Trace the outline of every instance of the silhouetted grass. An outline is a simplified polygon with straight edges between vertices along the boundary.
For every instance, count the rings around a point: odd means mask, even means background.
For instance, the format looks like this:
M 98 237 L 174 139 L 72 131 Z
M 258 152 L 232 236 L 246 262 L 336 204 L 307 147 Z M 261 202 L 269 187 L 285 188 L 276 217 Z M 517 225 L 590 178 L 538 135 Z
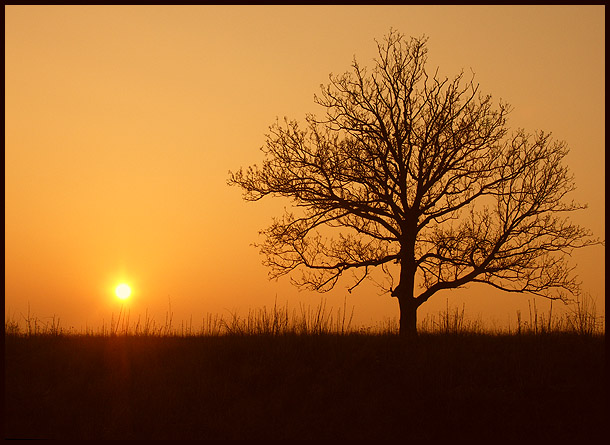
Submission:
M 485 333 L 464 319 L 463 310 L 449 310 L 429 323 L 433 327 L 415 338 L 403 339 L 396 335 L 390 325 L 371 330 L 348 329 L 350 317 L 344 311 L 328 311 L 324 306 L 290 313 L 286 307 L 250 312 L 246 318 L 208 317 L 209 323 L 197 333 L 185 326 L 169 329 L 171 314 L 162 329 L 127 328 L 101 333 L 67 334 L 59 329 L 24 333 L 5 321 L 5 386 L 4 433 L 6 438 L 90 439 L 408 439 L 492 441 L 503 440 L 535 442 L 562 439 L 584 444 L 607 433 L 606 385 L 604 355 L 605 335 L 583 331 L 544 331 L 523 325 L 520 331 Z
M 206 314 L 198 328 L 194 327 L 192 316 L 186 324 L 183 320 L 178 327 L 173 324 L 173 314 L 170 309 L 166 314 L 164 324 L 159 324 L 146 313 L 143 321 L 139 315 L 137 320 L 130 319 L 130 314 L 121 310 L 116 318 L 112 313 L 109 327 L 104 323 L 96 330 L 85 328 L 84 332 L 61 327 L 60 318 L 54 315 L 45 321 L 32 314 L 28 304 L 28 314 L 22 316 L 24 327 L 13 317 L 5 318 L 5 333 L 12 335 L 67 335 L 110 336 L 123 335 L 146 336 L 182 336 L 255 335 L 281 335 L 292 334 L 303 335 L 364 333 L 369 334 L 395 334 L 399 331 L 397 319 L 389 319 L 374 326 L 356 326 L 352 325 L 353 307 L 349 313 L 345 303 L 335 311 L 327 308 L 326 301 L 322 300 L 314 309 L 300 305 L 298 309 L 289 309 L 288 304 L 279 307 L 276 302 L 272 308 L 263 307 L 249 310 L 245 318 L 233 311 L 228 317 L 217 314 Z M 448 299 L 446 309 L 436 314 L 428 315 L 418 322 L 418 333 L 462 334 L 466 333 L 491 335 L 506 334 L 574 333 L 584 335 L 599 335 L 605 333 L 605 318 L 597 314 L 595 302 L 589 295 L 582 295 L 560 314 L 554 312 L 552 303 L 548 314 L 538 313 L 535 301 L 529 301 L 529 318 L 525 319 L 518 310 L 516 326 L 504 328 L 486 326 L 481 319 L 472 320 L 465 317 L 465 307 L 449 307 Z

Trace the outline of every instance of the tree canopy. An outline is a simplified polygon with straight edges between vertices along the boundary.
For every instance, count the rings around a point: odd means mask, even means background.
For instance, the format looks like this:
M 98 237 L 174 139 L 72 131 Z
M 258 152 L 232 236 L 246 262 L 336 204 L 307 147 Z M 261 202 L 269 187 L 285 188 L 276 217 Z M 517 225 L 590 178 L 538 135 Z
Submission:
M 351 71 L 333 76 L 313 100 L 325 109 L 324 117 L 306 116 L 304 126 L 293 120 L 276 121 L 270 128 L 263 151 L 264 162 L 230 174 L 229 184 L 241 186 L 246 200 L 255 201 L 267 195 L 289 197 L 296 208 L 273 221 L 260 248 L 272 277 L 290 274 L 297 285 L 320 291 L 331 290 L 345 273 L 354 270 L 350 291 L 376 270 L 384 274 L 380 286 L 398 299 L 401 312 L 400 333 L 416 331 L 416 309 L 438 291 L 462 287 L 469 283 L 484 283 L 508 292 L 526 292 L 548 298 L 565 299 L 580 289 L 567 258 L 572 250 L 600 242 L 589 231 L 569 221 L 565 214 L 587 207 L 566 199 L 566 195 L 574 189 L 573 179 L 563 161 L 568 152 L 567 144 L 544 132 L 510 131 L 506 121 L 511 107 L 481 93 L 478 84 L 461 73 L 451 79 L 428 73 L 425 68 L 427 58 L 426 37 L 409 39 L 392 29 L 382 42 L 377 42 L 378 54 L 370 71 L 354 59 Z

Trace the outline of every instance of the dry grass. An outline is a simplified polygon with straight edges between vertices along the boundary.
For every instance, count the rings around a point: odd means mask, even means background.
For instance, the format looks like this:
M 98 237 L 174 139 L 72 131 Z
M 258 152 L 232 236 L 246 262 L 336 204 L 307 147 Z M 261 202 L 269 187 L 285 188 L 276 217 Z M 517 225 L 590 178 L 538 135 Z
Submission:
M 388 439 L 442 441 L 466 440 L 494 444 L 500 436 L 512 442 L 568 441 L 575 443 L 593 443 L 607 434 L 607 408 L 605 394 L 604 336 L 570 333 L 505 335 L 424 333 L 415 338 L 403 339 L 396 335 L 352 333 L 343 334 L 321 333 L 314 335 L 169 335 L 8 335 L 5 340 L 5 407 L 3 415 L 5 438 L 24 439 L 247 439 L 251 440 L 294 439 Z M 246 318 L 237 325 L 248 326 Z
M 181 321 L 179 326 L 174 325 L 171 304 L 164 323 L 158 323 L 146 313 L 144 319 L 130 320 L 130 314 L 121 310 L 116 318 L 113 313 L 109 325 L 103 323 L 97 330 L 86 328 L 84 332 L 65 328 L 60 325 L 60 318 L 54 315 L 45 321 L 32 314 L 29 307 L 27 315 L 21 314 L 21 321 L 12 317 L 5 318 L 5 334 L 30 336 L 43 335 L 63 335 L 114 336 L 120 335 L 139 336 L 175 336 L 274 335 L 364 334 L 373 335 L 397 334 L 399 325 L 396 319 L 389 319 L 372 326 L 354 326 L 353 321 L 354 308 L 348 309 L 345 301 L 342 307 L 335 310 L 327 308 L 326 301 L 322 300 L 316 307 L 300 305 L 298 309 L 290 309 L 288 303 L 281 307 L 275 302 L 272 308 L 249 309 L 245 317 L 234 311 L 227 316 L 207 313 L 197 328 L 193 326 L 192 315 L 188 322 Z M 418 324 L 418 332 L 422 334 L 468 334 L 491 335 L 516 334 L 574 333 L 581 335 L 603 335 L 605 331 L 605 321 L 603 316 L 598 315 L 594 301 L 590 296 L 585 294 L 559 312 L 551 306 L 548 314 L 538 312 L 535 300 L 529 302 L 529 311 L 526 318 L 517 310 L 516 325 L 503 328 L 489 327 L 480 319 L 471 319 L 466 316 L 465 305 L 461 307 L 450 307 L 448 299 L 446 309 L 422 318 Z
M 251 310 L 244 318 L 233 312 L 227 317 L 208 314 L 196 330 L 192 321 L 175 326 L 171 309 L 161 325 L 147 317 L 130 321 L 129 313 L 121 312 L 98 330 L 77 331 L 61 328 L 59 316 L 42 321 L 29 311 L 21 320 L 5 319 L 5 389 L 4 424 L 5 438 L 22 439 L 327 439 L 386 439 L 444 441 L 463 440 L 493 442 L 500 436 L 513 442 L 566 440 L 578 443 L 593 442 L 607 434 L 607 420 L 604 323 L 589 300 L 582 300 L 560 315 L 556 309 L 542 315 L 532 303 L 526 321 L 518 315 L 517 326 L 502 330 L 485 328 L 481 320 L 468 320 L 464 308 L 449 307 L 420 321 L 418 337 L 404 339 L 398 336 L 395 319 L 368 328 L 352 325 L 353 308 L 328 309 L 324 301 L 315 308 L 301 306 L 291 311 L 287 305 Z
M 578 443 L 591 443 L 607 434 L 607 407 L 605 396 L 605 343 L 602 320 L 589 302 L 583 300 L 562 315 L 552 308 L 548 314 L 540 314 L 532 303 L 527 320 L 518 319 L 516 328 L 487 330 L 480 320 L 468 320 L 463 307 L 450 307 L 421 321 L 419 336 L 408 339 L 398 337 L 395 319 L 367 328 L 352 325 L 353 309 L 331 310 L 324 304 L 290 310 L 288 305 L 252 310 L 243 318 L 234 312 L 227 317 L 208 314 L 196 330 L 191 321 L 174 325 L 171 309 L 161 325 L 148 318 L 133 320 L 123 312 L 96 331 L 76 332 L 62 328 L 58 316 L 42 321 L 28 311 L 19 324 L 14 318 L 5 320 L 5 390 L 4 429 L 6 438 L 81 439 L 424 439 L 432 441 L 461 440 L 495 442 L 498 437 L 515 442 L 566 440 Z

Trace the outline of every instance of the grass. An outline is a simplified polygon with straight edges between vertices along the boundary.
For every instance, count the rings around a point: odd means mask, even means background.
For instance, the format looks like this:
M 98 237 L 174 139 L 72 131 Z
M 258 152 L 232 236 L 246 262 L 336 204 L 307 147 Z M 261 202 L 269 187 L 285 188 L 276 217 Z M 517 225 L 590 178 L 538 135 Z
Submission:
M 84 332 L 60 326 L 60 317 L 54 315 L 45 321 L 32 314 L 28 304 L 28 313 L 21 316 L 23 323 L 13 317 L 5 319 L 5 334 L 30 336 L 41 335 L 72 335 L 105 336 L 127 335 L 136 336 L 179 336 L 183 337 L 231 335 L 287 335 L 351 334 L 355 333 L 376 335 L 395 334 L 399 331 L 397 319 L 389 319 L 374 326 L 353 326 L 353 308 L 349 312 L 346 303 L 335 311 L 328 308 L 323 299 L 316 307 L 299 305 L 298 309 L 289 310 L 288 303 L 282 307 L 275 302 L 273 307 L 250 309 L 244 318 L 235 311 L 226 316 L 207 313 L 198 328 L 193 327 L 192 316 L 186 324 L 183 320 L 179 326 L 173 325 L 173 314 L 170 305 L 163 324 L 158 323 L 146 313 L 144 319 L 131 320 L 129 312 L 120 311 L 117 317 L 111 316 L 110 325 L 104 323 L 96 330 L 86 328 Z M 527 320 L 518 310 L 516 325 L 503 328 L 489 327 L 480 319 L 468 319 L 465 314 L 465 307 L 450 307 L 448 302 L 445 310 L 428 315 L 418 322 L 418 332 L 426 334 L 438 333 L 449 334 L 482 334 L 486 335 L 519 334 L 570 333 L 584 335 L 601 335 L 605 333 L 605 321 L 603 316 L 598 315 L 594 300 L 587 294 L 583 294 L 561 313 L 553 312 L 552 301 L 548 315 L 538 312 L 535 301 L 530 301 Z
M 494 441 L 498 439 L 526 441 L 570 440 L 581 443 L 607 435 L 607 416 L 604 339 L 598 316 L 584 317 L 585 307 L 561 317 L 556 314 L 538 314 L 533 304 L 530 316 L 509 331 L 485 331 L 480 323 L 466 320 L 464 308 L 450 308 L 421 322 L 421 335 L 407 340 L 396 335 L 396 325 L 390 322 L 366 330 L 352 325 L 347 307 L 333 312 L 322 303 L 314 309 L 302 307 L 292 311 L 282 305 L 250 311 L 244 318 L 232 313 L 228 318 L 207 315 L 200 329 L 193 329 L 192 321 L 174 327 L 171 312 L 161 326 L 147 319 L 130 323 L 124 313 L 99 332 L 70 333 L 60 327 L 58 317 L 42 324 L 28 314 L 25 331 L 14 321 L 5 322 L 5 391 L 4 438 L 87 439 L 400 439 Z

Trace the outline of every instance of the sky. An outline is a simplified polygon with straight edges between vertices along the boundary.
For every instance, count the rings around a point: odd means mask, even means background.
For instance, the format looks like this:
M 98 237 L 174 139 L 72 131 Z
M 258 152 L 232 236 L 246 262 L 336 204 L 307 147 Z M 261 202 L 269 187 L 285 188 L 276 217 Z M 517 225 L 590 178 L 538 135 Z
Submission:
M 312 101 L 330 75 L 349 71 L 354 55 L 361 65 L 372 67 L 377 45 L 392 27 L 407 36 L 428 36 L 428 71 L 449 77 L 472 70 L 482 91 L 511 104 L 510 129 L 549 130 L 555 139 L 566 141 L 571 151 L 565 159 L 577 186 L 570 198 L 589 206 L 569 217 L 601 238 L 605 239 L 605 6 L 221 6 L 5 6 L 5 317 L 22 321 L 28 313 L 44 321 L 59 317 L 62 327 L 80 330 L 106 324 L 122 310 L 163 324 L 171 308 L 174 325 L 199 322 L 208 314 L 227 316 L 277 304 L 294 309 L 317 306 L 324 298 L 327 309 L 353 308 L 353 325 L 372 326 L 398 316 L 398 301 L 368 283 L 348 293 L 349 281 L 340 281 L 333 291 L 323 294 L 296 289 L 287 277 L 271 280 L 254 243 L 263 241 L 259 234 L 290 202 L 277 198 L 245 203 L 240 188 L 227 186 L 229 172 L 261 162 L 267 127 L 285 116 L 303 122 L 307 112 L 322 115 L 323 109 Z M 481 285 L 436 294 L 418 310 L 419 319 L 449 307 L 465 307 L 466 315 L 496 326 L 515 324 L 517 310 L 527 320 L 529 304 L 536 303 L 539 313 L 549 308 L 548 301 L 528 295 L 507 294 Z M 595 246 L 575 251 L 571 258 L 584 290 L 595 299 L 598 314 L 605 315 L 605 247 Z M 119 301 L 113 290 L 122 281 L 132 286 L 131 298 Z

